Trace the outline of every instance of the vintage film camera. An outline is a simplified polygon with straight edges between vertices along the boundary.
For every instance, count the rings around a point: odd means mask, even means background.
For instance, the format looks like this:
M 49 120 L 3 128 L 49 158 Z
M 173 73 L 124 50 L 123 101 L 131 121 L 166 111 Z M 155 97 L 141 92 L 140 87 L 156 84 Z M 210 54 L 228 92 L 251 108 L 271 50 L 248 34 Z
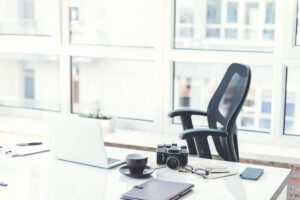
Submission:
M 177 169 L 186 165 L 187 165 L 188 161 L 188 155 L 187 146 L 185 145 L 178 147 L 176 143 L 171 144 L 173 145 L 167 144 L 163 144 L 165 145 L 159 144 L 157 147 L 157 164 L 166 164 L 169 168 L 173 169 Z

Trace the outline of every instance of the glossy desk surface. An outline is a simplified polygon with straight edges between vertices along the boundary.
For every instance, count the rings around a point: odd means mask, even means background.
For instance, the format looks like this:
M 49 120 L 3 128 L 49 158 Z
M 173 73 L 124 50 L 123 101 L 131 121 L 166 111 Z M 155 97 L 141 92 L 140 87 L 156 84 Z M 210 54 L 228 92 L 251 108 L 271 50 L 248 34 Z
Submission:
M 52 159 L 51 153 L 43 153 L 26 157 L 12 158 L 0 154 L 0 182 L 8 183 L 8 187 L 0 187 L 0 200 L 109 200 L 120 199 L 120 195 L 131 189 L 134 185 L 141 184 L 150 178 L 136 179 L 127 177 L 119 173 L 119 166 L 112 169 L 104 169 Z M 193 183 L 195 188 L 181 199 L 209 200 L 207 199 L 226 200 L 234 199 L 239 200 L 262 200 L 277 199 L 280 193 L 285 198 L 286 194 L 282 194 L 287 183 L 290 172 L 288 169 L 260 166 L 195 158 L 189 158 L 189 162 L 218 163 L 224 164 L 241 172 L 248 166 L 255 167 L 264 168 L 265 171 L 262 177 L 257 181 L 253 181 L 240 179 L 238 175 L 211 180 L 204 179 L 197 175 L 181 173 L 167 168 L 160 169 L 154 172 L 151 177 L 167 180 Z M 155 153 L 132 150 L 107 147 L 107 152 L 124 157 L 128 154 L 140 152 L 149 156 L 149 161 L 155 162 Z

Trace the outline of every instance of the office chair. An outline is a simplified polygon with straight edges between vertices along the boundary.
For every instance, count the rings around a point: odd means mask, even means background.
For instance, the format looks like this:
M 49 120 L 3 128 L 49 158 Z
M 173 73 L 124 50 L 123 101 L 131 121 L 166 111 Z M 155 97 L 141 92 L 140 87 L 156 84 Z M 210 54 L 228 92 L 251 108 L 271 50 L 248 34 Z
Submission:
M 228 68 L 222 80 L 210 101 L 206 112 L 200 110 L 185 108 L 187 109 L 179 109 L 171 111 L 168 115 L 171 118 L 178 116 L 181 118 L 182 126 L 184 131 L 180 135 L 180 139 L 186 139 L 190 154 L 194 155 L 198 155 L 198 157 L 212 159 L 212 157 L 207 138 L 208 136 L 212 136 L 213 141 L 217 151 L 221 158 L 227 161 L 239 162 L 239 155 L 237 137 L 237 131 L 236 120 L 248 93 L 251 79 L 251 72 L 250 67 L 237 63 L 233 63 Z M 208 121 L 208 128 L 193 128 L 191 115 L 197 115 L 206 116 Z

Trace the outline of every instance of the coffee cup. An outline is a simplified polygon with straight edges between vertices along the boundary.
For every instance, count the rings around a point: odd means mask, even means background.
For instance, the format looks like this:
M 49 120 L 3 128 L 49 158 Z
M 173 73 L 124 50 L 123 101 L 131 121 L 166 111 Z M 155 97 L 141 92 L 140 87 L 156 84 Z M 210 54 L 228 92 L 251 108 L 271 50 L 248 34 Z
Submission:
M 131 174 L 142 174 L 147 165 L 148 157 L 140 154 L 128 154 L 126 158 L 126 164 L 129 169 Z

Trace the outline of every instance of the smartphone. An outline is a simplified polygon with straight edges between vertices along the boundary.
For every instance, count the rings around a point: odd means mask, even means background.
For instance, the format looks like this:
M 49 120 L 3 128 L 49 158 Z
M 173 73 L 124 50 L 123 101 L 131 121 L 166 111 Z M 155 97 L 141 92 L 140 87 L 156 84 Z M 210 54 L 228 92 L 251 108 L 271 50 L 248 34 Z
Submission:
M 248 167 L 240 174 L 240 178 L 244 179 L 253 180 L 258 180 L 264 172 L 264 169 L 256 168 L 252 168 Z

